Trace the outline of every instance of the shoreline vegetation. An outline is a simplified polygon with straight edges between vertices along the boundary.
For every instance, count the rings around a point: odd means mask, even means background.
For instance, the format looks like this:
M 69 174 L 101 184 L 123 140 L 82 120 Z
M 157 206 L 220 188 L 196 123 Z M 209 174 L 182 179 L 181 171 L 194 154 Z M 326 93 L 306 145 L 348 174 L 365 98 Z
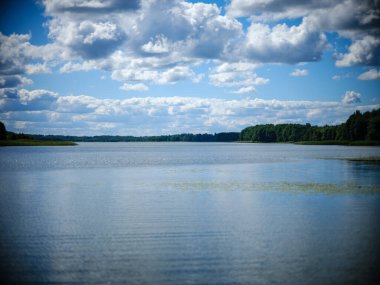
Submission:
M 305 145 L 333 145 L 352 146 L 380 146 L 380 141 L 363 140 L 353 141 L 343 141 L 333 140 L 329 140 L 327 141 L 302 141 L 294 142 L 294 144 Z
M 29 139 L 19 139 L 15 140 L 12 140 L 0 141 L 0 146 L 73 146 L 77 145 L 77 143 L 69 141 L 48 141 Z
M 346 122 L 339 125 L 329 126 L 313 126 L 309 124 L 270 124 L 251 126 L 244 129 L 240 132 L 225 132 L 210 134 L 190 134 L 186 133 L 182 134 L 153 136 L 115 136 L 111 135 L 95 136 L 77 136 L 55 135 L 39 135 L 7 132 L 4 124 L 0 121 L 0 146 L 50 146 L 77 145 L 76 142 L 228 142 L 251 143 L 293 143 L 303 145 L 334 145 L 357 146 L 380 146 L 380 109 L 362 113 L 358 110 L 348 118 Z

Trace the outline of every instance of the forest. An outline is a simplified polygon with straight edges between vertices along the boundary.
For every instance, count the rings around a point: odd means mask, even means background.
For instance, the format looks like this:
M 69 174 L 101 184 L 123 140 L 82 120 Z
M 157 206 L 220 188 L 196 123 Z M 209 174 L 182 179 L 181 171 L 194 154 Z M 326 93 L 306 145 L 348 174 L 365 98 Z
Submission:
M 312 126 L 309 124 L 281 124 L 275 125 L 271 124 L 251 126 L 246 128 L 241 131 L 240 137 L 240 141 L 257 142 L 312 142 L 334 141 L 339 142 L 362 141 L 380 141 L 380 109 L 375 110 L 362 113 L 358 110 L 348 118 L 346 122 L 339 125 L 331 126 Z
M 39 135 L 7 132 L 4 124 L 0 121 L 0 140 L 7 140 L 11 141 L 20 140 L 52 141 L 93 142 L 240 142 L 262 142 L 266 143 L 279 142 L 300 142 L 308 144 L 350 144 L 350 142 L 361 142 L 368 145 L 380 145 L 380 109 L 362 113 L 358 110 L 348 118 L 346 122 L 339 125 L 331 126 L 313 126 L 309 124 L 273 124 L 257 125 L 248 127 L 239 132 L 225 132 L 210 134 L 189 134 L 189 133 L 170 135 L 152 136 L 114 136 L 110 135 L 102 136 L 75 136 L 53 135 Z
M 114 136 L 110 135 L 96 136 L 71 136 L 49 135 L 30 135 L 32 139 L 45 140 L 52 140 L 56 141 L 63 140 L 79 142 L 231 142 L 238 141 L 240 137 L 240 132 L 221 132 L 223 133 L 207 134 L 194 134 L 188 133 L 171 135 L 149 136 Z

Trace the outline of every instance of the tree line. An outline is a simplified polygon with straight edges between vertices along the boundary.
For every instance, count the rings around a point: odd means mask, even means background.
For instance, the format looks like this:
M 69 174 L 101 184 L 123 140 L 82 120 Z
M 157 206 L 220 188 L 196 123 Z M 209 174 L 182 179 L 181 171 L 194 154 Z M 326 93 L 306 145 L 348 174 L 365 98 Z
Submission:
M 259 125 L 248 127 L 242 130 L 240 136 L 240 141 L 259 142 L 284 142 L 317 141 L 380 141 L 380 109 L 375 110 L 362 113 L 358 110 L 348 118 L 346 122 L 339 125 L 331 126 L 313 126 L 309 124 L 281 124 L 275 125 L 271 124 Z
M 380 109 L 362 113 L 358 110 L 348 118 L 346 122 L 339 125 L 331 126 L 313 126 L 309 124 L 270 124 L 251 126 L 244 129 L 240 132 L 225 132 L 210 134 L 191 134 L 187 133 L 172 135 L 150 136 L 82 136 L 46 135 L 35 135 L 19 133 L 7 132 L 4 124 L 0 121 L 0 140 L 10 140 L 27 139 L 47 141 L 64 141 L 87 142 L 233 142 L 237 141 L 256 142 L 298 142 L 302 141 L 309 142 L 313 141 L 318 142 L 330 141 L 335 142 L 366 141 L 380 141 Z
M 65 140 L 79 142 L 229 142 L 238 141 L 240 136 L 240 132 L 221 132 L 223 133 L 207 134 L 194 134 L 188 133 L 171 135 L 149 136 L 114 136 L 110 135 L 94 136 L 71 136 L 49 135 L 32 135 L 32 139 L 45 140 Z
M 240 132 L 225 132 L 210 134 L 205 133 L 203 134 L 195 134 L 187 133 L 171 135 L 149 136 L 115 136 L 111 135 L 93 136 L 78 136 L 56 135 L 41 135 L 7 132 L 3 123 L 0 121 L 0 131 L 2 130 L 1 126 L 3 126 L 3 132 L 0 133 L 0 140 L 18 140 L 25 139 L 45 141 L 64 141 L 87 142 L 231 142 L 238 141 L 240 137 Z

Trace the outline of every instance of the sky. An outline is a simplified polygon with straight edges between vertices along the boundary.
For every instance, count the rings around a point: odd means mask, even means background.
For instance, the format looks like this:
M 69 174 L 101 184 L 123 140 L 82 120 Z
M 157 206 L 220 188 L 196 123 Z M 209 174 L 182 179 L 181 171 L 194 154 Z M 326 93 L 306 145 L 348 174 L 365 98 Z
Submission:
M 87 135 L 150 135 L 239 131 L 248 126 L 260 124 L 299 123 L 310 123 L 314 125 L 341 124 L 356 110 L 365 111 L 380 108 L 380 0 L 221 0 L 217 1 L 151 0 L 14 0 L 0 2 L 0 118 L 9 131 L 38 134 Z

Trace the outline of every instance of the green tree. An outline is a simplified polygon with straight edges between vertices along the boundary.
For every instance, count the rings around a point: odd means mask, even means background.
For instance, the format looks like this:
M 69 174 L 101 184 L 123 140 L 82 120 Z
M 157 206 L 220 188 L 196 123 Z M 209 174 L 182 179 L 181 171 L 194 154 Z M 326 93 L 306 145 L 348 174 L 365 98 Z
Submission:
M 0 140 L 6 140 L 7 136 L 7 132 L 4 124 L 0 121 Z
M 380 140 L 380 109 L 379 109 L 372 112 L 367 112 L 364 114 L 367 118 L 368 116 L 368 122 L 367 135 L 366 139 L 371 140 Z

